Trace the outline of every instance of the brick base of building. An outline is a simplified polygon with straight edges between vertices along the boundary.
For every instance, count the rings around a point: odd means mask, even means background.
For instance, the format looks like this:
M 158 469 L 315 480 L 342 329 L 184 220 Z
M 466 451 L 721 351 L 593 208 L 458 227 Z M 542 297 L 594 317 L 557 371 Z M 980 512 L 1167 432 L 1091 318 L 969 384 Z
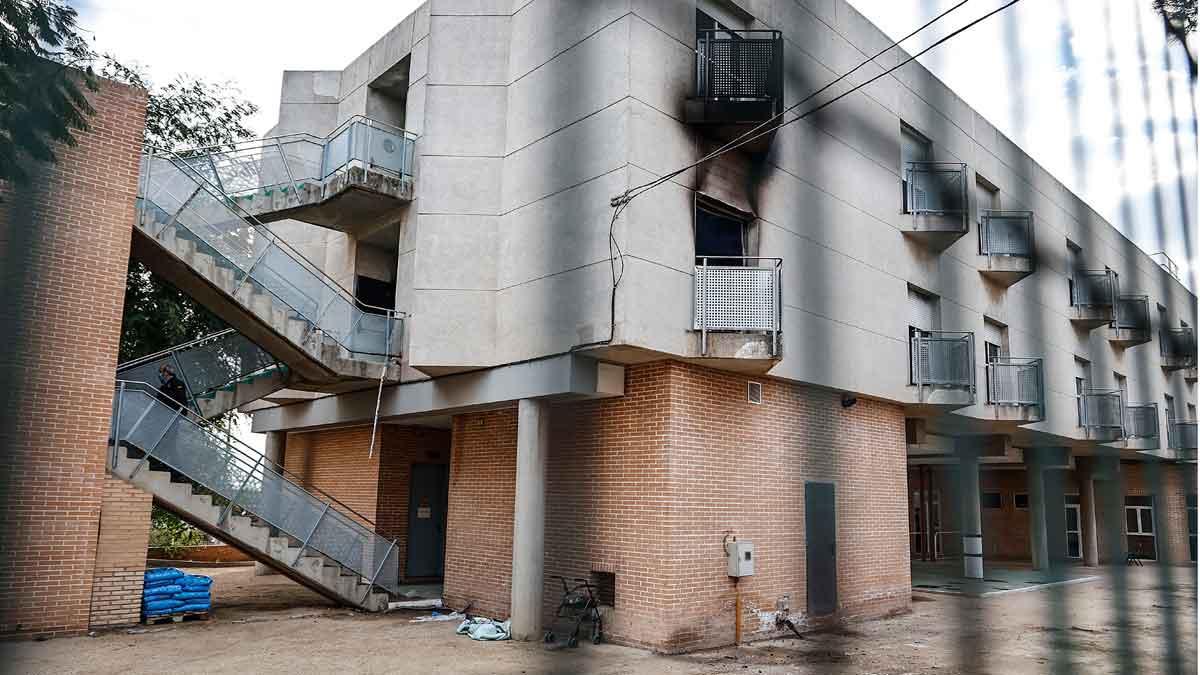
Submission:
M 150 494 L 109 475 L 105 477 L 96 563 L 93 578 L 90 625 L 93 629 L 136 624 L 140 619 L 140 607 L 151 522 L 152 498 Z

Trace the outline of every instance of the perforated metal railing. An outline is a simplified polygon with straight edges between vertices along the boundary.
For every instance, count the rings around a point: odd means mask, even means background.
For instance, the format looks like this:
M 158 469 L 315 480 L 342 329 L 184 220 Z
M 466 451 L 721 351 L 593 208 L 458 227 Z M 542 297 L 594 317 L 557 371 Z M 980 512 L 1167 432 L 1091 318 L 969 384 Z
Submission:
M 361 577 L 366 582 L 390 591 L 398 590 L 398 551 L 395 541 L 376 534 L 372 522 L 324 492 L 305 489 L 282 467 L 190 412 L 163 401 L 153 387 L 144 382 L 117 381 L 110 438 L 111 447 L 110 466 L 116 471 L 116 454 L 119 447 L 135 448 L 144 456 L 123 478 L 131 479 L 154 462 L 162 463 L 214 495 L 214 503 L 223 503 L 222 522 L 232 514 L 254 515 L 280 532 L 304 543 L 295 560 L 283 562 L 295 565 L 307 550 L 318 552 Z
M 1189 367 L 1195 366 L 1197 362 L 1197 344 L 1194 330 L 1190 327 L 1180 327 L 1160 330 L 1160 352 L 1165 361 L 1174 366 Z
M 1158 407 L 1156 403 L 1148 402 L 1139 402 L 1137 403 L 1127 403 L 1125 408 L 1126 414 L 1125 433 L 1127 439 L 1147 439 L 1159 437 L 1158 416 Z
M 908 162 L 905 171 L 905 177 L 907 189 L 906 205 L 909 212 L 915 215 L 923 215 L 958 216 L 962 218 L 962 230 L 967 230 L 966 215 L 968 211 L 967 186 L 967 165 L 962 163 L 942 162 L 922 162 Z
M 1090 433 L 1106 432 L 1118 438 L 1122 438 L 1126 436 L 1124 424 L 1125 420 L 1123 396 L 1121 390 L 1101 390 L 1091 389 L 1081 394 L 1079 398 L 1081 422 L 1083 427 Z
M 771 356 L 779 354 L 779 335 L 781 331 L 781 258 L 716 256 L 699 257 L 694 276 L 694 329 L 701 332 L 701 354 L 707 355 L 708 332 L 762 332 L 770 334 L 772 342 Z
M 139 225 L 150 236 L 160 240 L 171 237 L 191 241 L 199 252 L 211 257 L 216 268 L 230 271 L 236 284 L 235 296 L 247 285 L 251 291 L 270 295 L 290 309 L 290 317 L 307 323 L 309 332 L 315 331 L 342 347 L 351 356 L 368 360 L 379 360 L 399 356 L 403 333 L 403 312 L 364 304 L 240 206 L 208 177 L 196 169 L 197 158 L 184 158 L 175 153 L 150 150 L 143 157 Z
M 921 331 L 913 334 L 910 347 L 912 382 L 919 387 L 956 388 L 975 392 L 974 334 L 970 332 L 946 331 Z
M 1149 298 L 1145 295 L 1122 295 L 1116 301 L 1114 327 L 1122 330 L 1141 331 L 1150 331 L 1150 319 Z
M 230 384 L 251 376 L 272 374 L 284 368 L 273 356 L 233 329 L 225 329 L 189 342 L 121 364 L 117 369 L 118 378 L 122 380 L 158 383 L 162 366 L 168 366 L 185 387 L 192 410 L 200 412 L 196 400 Z
M 1168 420 L 1168 447 L 1177 450 L 1197 450 L 1197 422 L 1194 420 Z
M 1035 406 L 1039 407 L 1043 405 L 1043 385 L 1042 358 L 1033 358 L 1002 357 L 994 359 L 986 365 L 987 379 L 987 400 L 989 404 L 1005 406 Z
M 1110 270 L 1080 270 L 1073 273 L 1072 296 L 1072 306 L 1112 306 L 1118 296 L 1118 282 L 1116 273 Z
M 723 100 L 769 100 L 782 101 L 782 72 L 783 44 L 781 31 L 768 30 L 737 30 L 698 30 L 696 50 L 696 97 Z
M 991 256 L 1007 256 L 1033 258 L 1033 211 L 1025 211 L 985 210 L 981 212 L 979 233 L 981 254 Z

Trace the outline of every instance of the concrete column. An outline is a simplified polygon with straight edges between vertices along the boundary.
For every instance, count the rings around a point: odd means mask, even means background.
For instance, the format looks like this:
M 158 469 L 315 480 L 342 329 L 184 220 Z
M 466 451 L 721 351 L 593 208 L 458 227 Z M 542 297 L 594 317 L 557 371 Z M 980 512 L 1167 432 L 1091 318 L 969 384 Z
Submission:
M 964 567 L 965 578 L 983 579 L 983 571 L 982 524 L 979 479 L 979 463 L 977 455 L 973 453 L 962 453 L 960 457 L 959 474 L 962 544 Z
M 1077 463 L 1077 473 L 1079 482 L 1080 502 L 1080 534 L 1084 566 L 1095 567 L 1099 565 L 1099 553 L 1096 517 L 1096 498 L 1093 465 L 1089 458 L 1078 458 Z
M 1044 467 L 1029 453 L 1026 457 L 1025 463 L 1026 467 L 1027 486 L 1029 497 L 1029 517 L 1030 521 L 1029 534 L 1033 569 L 1044 570 L 1049 569 L 1050 561 L 1047 533 L 1047 503 L 1043 471 Z
M 281 466 L 284 461 L 284 451 L 286 447 L 286 440 L 287 432 L 281 431 L 272 431 L 266 433 L 264 449 L 264 457 L 266 462 Z M 278 574 L 275 569 L 257 561 L 254 566 L 254 576 L 260 576 Z
M 522 399 L 518 406 L 516 489 L 514 514 L 511 595 L 511 636 L 518 640 L 540 640 L 542 636 L 543 575 L 545 540 L 545 486 L 549 437 L 549 406 L 544 400 Z

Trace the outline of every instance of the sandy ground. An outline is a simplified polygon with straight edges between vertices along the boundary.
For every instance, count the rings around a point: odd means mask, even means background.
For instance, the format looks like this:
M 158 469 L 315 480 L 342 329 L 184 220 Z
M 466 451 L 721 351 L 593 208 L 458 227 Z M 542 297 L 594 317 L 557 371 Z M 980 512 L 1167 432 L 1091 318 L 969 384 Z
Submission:
M 549 651 L 540 643 L 477 643 L 453 633 L 453 622 L 413 622 L 425 612 L 399 612 L 373 617 L 339 608 L 281 577 L 252 577 L 249 567 L 199 570 L 215 577 L 216 619 L 114 631 L 90 637 L 6 644 L 0 667 L 6 672 L 33 673 L 392 673 L 756 673 L 1032 673 L 1069 670 L 1078 673 L 1121 672 L 1123 665 L 1142 673 L 1171 672 L 1171 654 L 1179 657 L 1179 672 L 1196 673 L 1196 568 L 1129 568 L 1128 593 L 1116 594 L 1113 579 L 978 599 L 942 594 L 914 593 L 913 613 L 806 636 L 670 657 L 610 644 Z M 1117 621 L 1114 600 L 1122 595 L 1130 600 L 1124 621 Z

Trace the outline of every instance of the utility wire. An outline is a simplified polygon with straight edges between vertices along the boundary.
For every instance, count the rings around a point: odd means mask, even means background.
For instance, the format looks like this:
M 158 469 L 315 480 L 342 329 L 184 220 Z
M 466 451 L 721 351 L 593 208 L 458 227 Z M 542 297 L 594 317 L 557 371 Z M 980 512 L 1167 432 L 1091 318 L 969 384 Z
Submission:
M 611 204 L 615 207 L 622 203 L 627 203 L 637 196 L 687 171 L 730 151 L 734 150 L 778 129 L 808 117 L 862 88 L 906 65 L 945 42 L 983 21 L 1016 4 L 1021 0 L 1011 0 L 1007 3 L 952 32 L 898 64 L 855 86 L 830 100 L 772 128 L 762 129 L 790 111 L 819 94 L 888 51 L 919 32 L 950 12 L 965 4 L 964 0 L 908 35 L 864 62 L 801 101 L 711 153 L 690 164 L 647 183 L 629 189 L 611 200 Z

